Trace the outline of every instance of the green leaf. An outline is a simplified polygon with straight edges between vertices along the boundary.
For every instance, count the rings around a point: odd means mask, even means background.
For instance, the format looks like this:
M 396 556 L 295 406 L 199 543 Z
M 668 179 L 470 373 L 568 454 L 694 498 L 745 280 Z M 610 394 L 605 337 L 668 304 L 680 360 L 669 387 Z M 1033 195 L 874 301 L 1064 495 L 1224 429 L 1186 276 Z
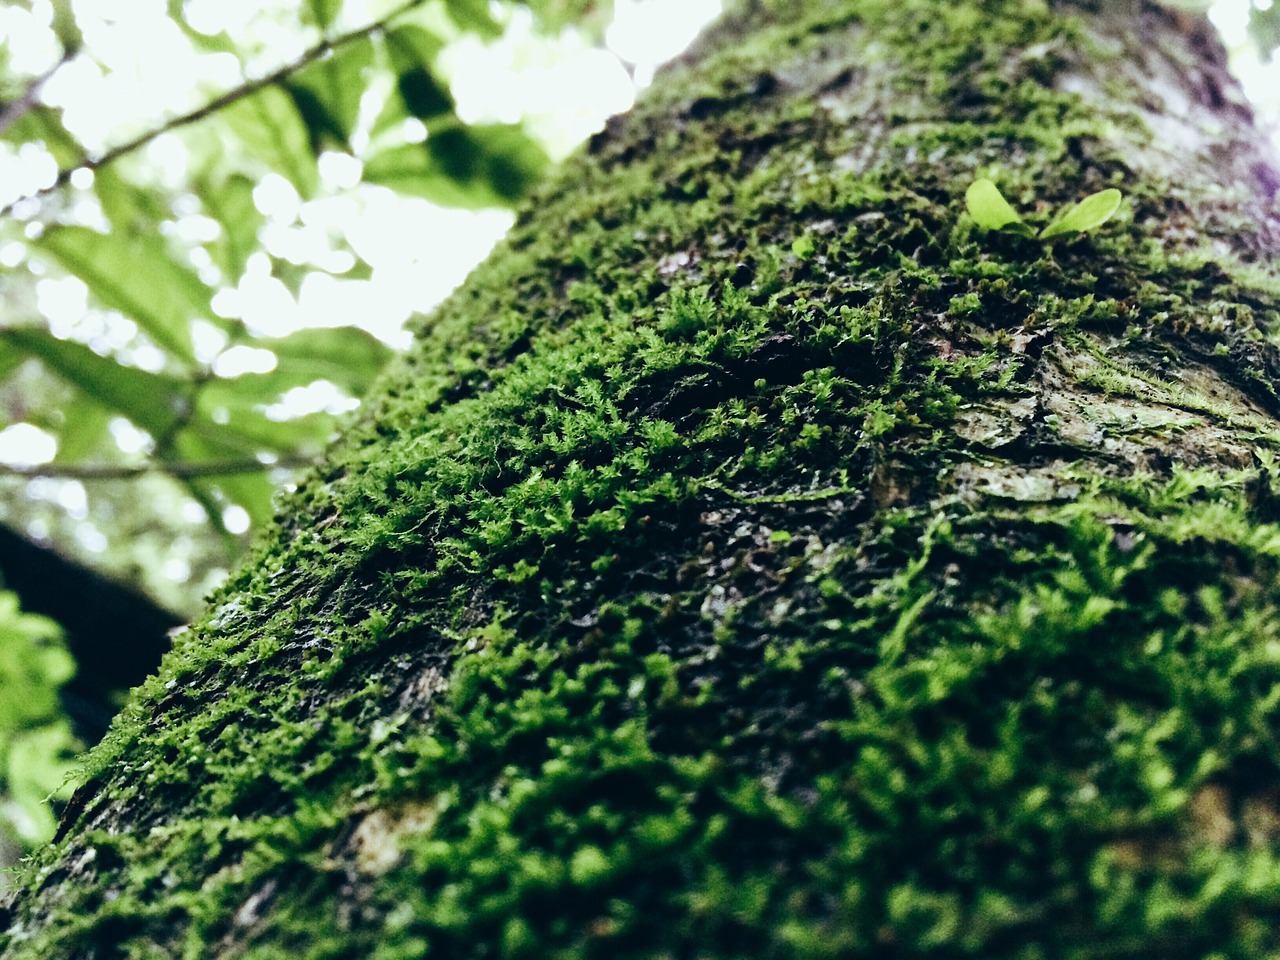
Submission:
M 223 529 L 220 507 L 228 501 L 238 504 L 249 513 L 255 525 L 259 526 L 271 518 L 274 484 L 268 475 L 269 468 L 265 464 L 261 471 L 228 474 L 223 476 L 185 478 L 183 483 L 205 507 L 219 529 Z M 189 463 L 237 461 L 254 452 L 255 445 L 246 445 L 241 438 L 230 435 L 223 429 L 211 428 L 206 424 L 183 430 L 175 440 L 172 453 L 175 460 Z
M 59 712 L 56 687 L 70 678 L 75 672 L 75 662 L 65 648 L 60 628 L 55 621 L 21 610 L 17 594 L 0 589 L 0 753 L 4 752 L 13 734 L 24 729 L 38 728 L 48 722 L 57 720 Z
M 0 382 L 5 379 L 29 358 L 27 353 L 0 339 Z
M 327 29 L 336 19 L 342 8 L 343 0 L 307 0 L 307 9 L 313 22 L 323 30 Z
M 327 142 L 331 142 L 346 150 L 359 118 L 362 98 L 368 85 L 367 76 L 374 63 L 375 53 L 373 42 L 367 37 L 344 46 L 333 54 L 314 63 L 289 78 L 286 88 L 307 128 L 312 149 L 317 156 Z
M 288 375 L 295 385 L 306 385 L 319 379 L 328 380 L 358 397 L 363 394 L 394 352 L 378 339 L 362 329 L 349 327 L 305 329 L 281 338 L 261 341 L 262 345 L 276 354 L 279 365 L 275 373 Z
M 386 44 L 392 66 L 397 75 L 397 90 L 408 113 L 425 121 L 431 121 L 453 113 L 454 100 L 447 86 L 438 80 L 429 69 L 443 45 L 441 41 L 420 27 L 411 25 L 389 32 L 386 37 Z
M 97 402 L 124 415 L 139 427 L 158 437 L 164 437 L 182 420 L 191 404 L 189 384 L 175 378 L 125 366 L 95 353 L 83 344 L 56 338 L 46 331 L 34 328 L 16 328 L 0 332 L 0 339 L 34 357 Z
M 1122 193 L 1116 189 L 1108 189 L 1090 195 L 1059 215 L 1057 219 L 1039 233 L 1039 239 L 1048 239 L 1068 233 L 1083 233 L 1096 229 L 1112 217 L 1122 204 Z
M 421 83 L 422 78 L 400 81 L 401 75 L 416 70 L 428 71 L 430 84 L 437 83 L 429 71 L 445 44 L 443 40 L 421 26 L 410 24 L 389 31 L 384 38 L 386 64 L 396 76 L 396 88 L 383 102 L 370 130 L 375 152 L 380 149 L 379 137 L 391 132 L 393 146 L 403 144 L 402 129 L 403 121 L 412 115 L 405 98 L 419 96 L 422 92 L 414 89 L 414 83 Z M 456 120 L 451 112 L 432 118 L 432 127 L 439 126 L 442 121 Z M 424 113 L 431 112 L 419 104 Z
M 406 144 L 379 152 L 366 161 L 363 176 L 364 182 L 385 186 L 404 195 L 420 197 L 445 206 L 476 208 L 487 206 L 483 198 L 478 198 L 473 191 L 457 183 L 435 163 L 424 144 Z
M 73 54 L 79 51 L 83 44 L 83 37 L 75 16 L 71 0 L 52 0 L 53 14 L 52 27 L 60 43 L 67 54 Z
M 311 149 L 310 133 L 291 97 L 279 87 L 268 87 L 240 101 L 223 112 L 223 116 L 245 149 L 268 168 L 285 176 L 305 199 L 313 196 L 318 180 L 316 158 Z
M 446 0 L 446 8 L 451 19 L 463 30 L 475 32 L 488 39 L 496 39 L 502 35 L 503 27 L 493 16 L 488 0 Z
M 482 156 L 483 176 L 489 187 L 507 205 L 512 205 L 524 197 L 545 174 L 551 163 L 550 159 L 539 143 L 529 136 L 519 124 L 487 124 L 466 128 L 472 139 L 479 145 Z M 443 146 L 437 136 L 437 148 Z
M 597 42 L 603 42 L 605 30 L 611 21 L 615 5 L 609 0 L 525 0 L 525 4 L 533 14 L 537 28 L 546 35 L 554 36 L 571 27 L 586 34 L 588 38 Z
M 239 382 L 259 375 L 247 375 L 234 381 L 215 383 L 200 394 L 193 429 L 207 437 L 214 438 L 241 457 L 263 453 L 310 456 L 319 454 L 334 436 L 336 417 L 323 411 L 284 420 L 272 420 L 261 408 L 278 400 L 283 391 L 277 390 L 278 383 L 253 383 Z M 259 391 L 275 395 L 255 400 L 253 394 Z
M 1268 60 L 1280 46 L 1280 4 L 1273 3 L 1264 9 L 1257 5 L 1253 6 L 1249 14 L 1249 33 L 1263 60 Z
M 40 105 L 28 111 L 4 131 L 3 140 L 16 143 L 30 142 L 43 144 L 61 168 L 68 168 L 82 163 L 87 151 L 66 129 L 61 118 L 62 110 Z
M 397 73 L 414 66 L 429 66 L 434 64 L 439 54 L 445 48 L 445 42 L 432 32 L 416 24 L 406 24 L 386 32 L 385 41 L 392 68 Z
M 240 458 L 261 453 L 315 455 L 332 439 L 335 420 L 333 415 L 321 412 L 284 420 L 272 420 L 262 408 L 276 402 L 289 387 L 268 379 L 272 376 L 249 374 L 229 380 L 212 380 L 199 394 L 195 416 L 189 429 L 223 446 L 224 450 Z
M 158 224 L 172 218 L 173 214 L 162 195 L 154 189 L 144 189 L 126 180 L 115 166 L 106 166 L 95 171 L 94 190 L 112 227 L 112 232 L 133 236 L 158 233 Z
M 51 256 L 69 272 L 83 281 L 99 302 L 128 316 L 156 343 L 185 361 L 194 362 L 191 341 L 190 322 L 196 318 L 214 319 L 210 304 L 212 293 L 193 270 L 171 258 L 163 238 L 157 232 L 133 238 L 99 233 L 86 227 L 60 226 L 50 229 L 33 245 Z
M 193 185 L 206 213 L 218 221 L 221 228 L 221 237 L 210 246 L 210 252 L 226 282 L 233 284 L 243 275 L 248 259 L 258 248 L 258 231 L 264 218 L 256 207 L 253 199 L 254 181 L 241 173 L 222 177 L 209 172 L 197 179 Z
M 58 445 L 54 463 L 75 463 L 87 460 L 107 447 L 111 437 L 109 425 L 114 413 L 88 395 L 82 393 L 57 412 L 61 415 L 62 424 L 54 429 Z
M 409 195 L 419 196 L 441 205 L 472 209 L 513 205 L 531 189 L 550 163 L 543 149 L 517 126 L 487 125 L 474 127 L 459 126 L 435 132 L 422 144 L 409 144 L 383 151 L 367 161 L 364 172 L 366 182 L 379 184 Z
M 239 59 L 243 52 L 238 44 L 224 31 L 213 34 L 208 34 L 193 28 L 186 19 L 186 10 L 187 0 L 165 0 L 166 11 L 169 18 L 193 44 L 197 50 L 204 52 L 230 53 Z
M 329 111 L 322 100 L 310 89 L 291 83 L 286 83 L 285 88 L 304 122 L 308 131 L 309 147 L 312 153 L 318 158 L 328 144 L 336 144 L 345 148 L 347 136 L 341 125 Z
M 72 770 L 74 756 L 82 747 L 72 734 L 59 700 L 59 688 L 75 674 L 75 662 L 65 647 L 56 622 L 21 611 L 16 594 L 0 590 L 0 802 L 0 840 L 18 840 L 30 846 L 49 840 L 55 825 L 46 797 L 55 792 L 65 799 L 64 782 Z
M 409 113 L 424 121 L 430 121 L 445 115 L 452 115 L 454 102 L 448 88 L 439 82 L 430 71 L 422 67 L 413 67 L 397 75 L 397 89 Z
M 263 408 L 279 401 L 287 391 L 321 380 L 328 380 L 356 397 L 364 392 L 393 352 L 369 333 L 353 327 L 302 330 L 282 338 L 254 340 L 254 344 L 271 349 L 277 355 L 278 365 L 271 372 L 208 380 L 199 389 L 196 407 L 197 420 L 210 424 L 224 443 L 239 444 L 241 450 L 251 453 L 266 450 L 279 453 L 315 453 L 329 441 L 336 419 L 329 414 L 312 414 L 276 422 L 265 415 Z
M 1009 204 L 1003 196 L 994 182 L 986 178 L 979 178 L 966 191 L 966 204 L 969 214 L 978 225 L 984 229 L 993 231 L 1016 225 L 1022 224 L 1022 218 Z

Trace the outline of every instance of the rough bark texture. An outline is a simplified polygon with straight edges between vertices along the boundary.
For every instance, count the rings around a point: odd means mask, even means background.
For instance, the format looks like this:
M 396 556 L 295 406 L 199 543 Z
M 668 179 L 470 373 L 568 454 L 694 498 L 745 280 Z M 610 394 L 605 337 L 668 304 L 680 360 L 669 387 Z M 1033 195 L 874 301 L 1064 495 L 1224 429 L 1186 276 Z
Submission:
M 674 957 L 1258 958 L 1280 954 L 1280 446 L 1276 181 L 1214 44 L 1200 26 L 1141 3 L 1049 5 L 1037 0 L 787 0 L 730 19 L 536 197 L 501 250 L 421 330 L 417 348 L 386 377 L 325 466 L 285 503 L 279 527 L 136 697 L 97 753 L 52 845 L 4 912 L 1 957 Z M 1030 220 L 1110 185 L 1127 196 L 1121 216 L 1095 233 L 1051 243 L 979 230 L 964 211 L 965 188 L 989 174 Z

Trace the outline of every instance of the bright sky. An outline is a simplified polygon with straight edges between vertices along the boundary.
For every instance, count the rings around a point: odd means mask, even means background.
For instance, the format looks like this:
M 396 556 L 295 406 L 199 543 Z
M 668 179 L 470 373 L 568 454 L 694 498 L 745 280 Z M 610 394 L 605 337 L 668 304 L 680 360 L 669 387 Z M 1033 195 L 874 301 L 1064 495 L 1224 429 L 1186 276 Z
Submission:
M 271 256 L 319 268 L 303 282 L 297 298 L 272 273 L 271 258 L 258 253 L 240 278 L 222 277 L 205 252 L 196 248 L 192 264 L 218 292 L 214 309 L 267 336 L 302 327 L 340 325 L 357 315 L 364 326 L 393 345 L 405 345 L 404 321 L 412 314 L 427 311 L 457 286 L 509 227 L 512 215 L 501 210 L 476 213 L 449 210 L 360 183 L 360 161 L 336 152 L 320 159 L 325 198 L 303 203 L 287 179 L 269 174 L 254 191 L 254 202 L 268 220 L 260 239 Z M 463 118 L 470 121 L 525 121 L 557 155 L 564 155 L 614 113 L 626 110 L 660 63 L 680 52 L 721 8 L 721 0 L 616 0 L 616 19 L 607 34 L 608 50 L 593 49 L 572 33 L 553 40 L 537 37 L 524 10 L 497 44 L 463 39 L 444 56 Z M 63 66 L 43 88 L 46 101 L 65 108 L 65 124 L 89 149 L 102 149 L 208 100 L 210 90 L 231 89 L 241 81 L 241 66 L 228 54 L 198 54 L 165 15 L 166 0 L 74 0 L 77 21 L 101 66 L 81 57 Z M 296 29 L 296 0 L 186 0 L 192 26 L 213 33 L 226 29 L 248 53 L 250 71 L 264 72 L 296 56 L 314 40 Z M 104 353 L 121 350 L 137 331 L 125 317 L 91 308 L 84 285 L 78 279 L 48 276 L 37 281 L 38 307 L 57 335 L 82 340 Z M 51 0 L 33 0 L 28 4 L 0 4 L 0 39 L 14 72 L 40 72 L 58 57 Z M 1263 65 L 1245 41 L 1248 0 L 1216 0 L 1210 13 L 1238 54 L 1239 70 L 1247 90 L 1274 121 L 1280 97 L 1280 62 Z M 0 151 L 0 205 L 49 184 L 56 171 L 51 158 L 31 146 Z M 272 369 L 272 353 L 245 347 L 227 348 L 222 332 L 205 323 L 194 332 L 198 351 L 220 376 Z M 17 465 L 49 462 L 56 450 L 55 437 L 24 422 L 0 431 L 0 462 Z M 355 403 L 322 382 L 294 393 L 267 412 L 278 419 L 322 409 L 340 411 Z M 145 150 L 157 175 L 178 189 L 187 173 L 187 156 L 179 137 L 162 136 Z M 92 174 L 84 170 L 72 181 L 78 189 L 74 215 L 89 226 L 106 227 L 91 190 Z M 336 30 L 358 27 L 385 12 L 390 0 L 348 0 Z M 217 226 L 194 210 L 174 222 L 175 234 L 191 242 L 208 239 Z M 121 419 L 115 434 L 122 450 L 145 452 L 148 439 Z M 373 268 L 367 281 L 336 278 L 352 261 L 346 245 Z M 70 513 L 82 509 L 83 488 L 73 481 L 42 496 L 68 499 Z M 0 243 L 0 270 L 25 262 L 24 243 Z M 130 362 L 157 370 L 164 357 L 143 347 L 128 354 Z M 233 529 L 249 524 L 243 510 L 233 506 L 225 518 Z M 33 219 L 39 206 L 29 203 L 16 215 Z M 424 134 L 410 123 L 402 133 L 408 141 Z

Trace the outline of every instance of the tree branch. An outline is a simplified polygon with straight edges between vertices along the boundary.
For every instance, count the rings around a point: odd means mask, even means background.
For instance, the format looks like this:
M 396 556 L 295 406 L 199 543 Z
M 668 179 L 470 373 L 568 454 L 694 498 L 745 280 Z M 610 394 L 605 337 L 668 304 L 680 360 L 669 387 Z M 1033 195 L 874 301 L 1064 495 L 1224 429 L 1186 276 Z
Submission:
M 330 39 L 324 39 L 294 60 L 259 78 L 247 81 L 199 107 L 171 119 L 97 156 L 84 155 L 76 164 L 60 169 L 53 183 L 0 208 L 0 216 L 7 215 L 21 201 L 44 196 L 65 186 L 78 169 L 98 170 L 145 146 L 162 135 L 202 120 L 233 104 L 285 79 L 295 72 L 348 44 L 383 30 L 390 22 L 424 3 L 426 0 L 408 0 L 377 21 Z M 24 97 L 38 95 L 38 87 L 48 77 L 42 77 Z
M 3 106 L 0 110 L 0 136 L 20 120 L 36 106 L 41 91 L 46 83 L 60 68 L 74 57 L 76 51 L 66 50 L 55 64 L 42 74 L 32 79 L 21 96 Z
M 283 457 L 275 462 L 265 463 L 255 459 L 216 461 L 178 462 L 153 461 L 136 465 L 100 463 L 60 464 L 54 463 L 26 466 L 0 465 L 0 477 L 9 476 L 28 478 L 50 478 L 98 481 L 131 480 L 153 473 L 163 473 L 178 479 L 227 476 L 259 472 L 274 469 L 292 469 L 310 466 L 314 461 L 310 457 Z

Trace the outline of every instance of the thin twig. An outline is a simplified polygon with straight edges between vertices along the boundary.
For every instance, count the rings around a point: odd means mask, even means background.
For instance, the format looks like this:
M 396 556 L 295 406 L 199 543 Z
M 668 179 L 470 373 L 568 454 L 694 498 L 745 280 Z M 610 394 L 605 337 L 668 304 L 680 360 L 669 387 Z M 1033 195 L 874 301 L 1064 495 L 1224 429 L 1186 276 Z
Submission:
M 265 463 L 256 459 L 186 462 L 151 461 L 135 465 L 99 463 L 20 465 L 0 465 L 0 477 L 45 478 L 92 481 L 133 480 L 149 474 L 165 474 L 178 479 L 189 479 L 248 474 L 277 469 L 291 469 L 310 466 L 315 460 L 304 457 L 283 457 L 273 462 Z
M 85 155 L 74 165 L 60 169 L 53 183 L 0 208 L 0 216 L 7 215 L 18 203 L 46 195 L 66 185 L 78 169 L 98 170 L 148 144 L 162 135 L 202 120 L 233 104 L 285 79 L 297 71 L 348 44 L 383 30 L 391 21 L 423 4 L 427 0 L 407 0 L 381 19 L 349 32 L 316 44 L 293 61 L 259 78 L 247 81 L 197 108 L 173 118 L 95 157 Z
M 21 96 L 6 104 L 0 112 L 0 136 L 20 120 L 36 106 L 41 92 L 44 86 L 54 73 L 74 57 L 76 51 L 68 49 L 64 51 L 57 62 L 40 76 L 33 78 Z

